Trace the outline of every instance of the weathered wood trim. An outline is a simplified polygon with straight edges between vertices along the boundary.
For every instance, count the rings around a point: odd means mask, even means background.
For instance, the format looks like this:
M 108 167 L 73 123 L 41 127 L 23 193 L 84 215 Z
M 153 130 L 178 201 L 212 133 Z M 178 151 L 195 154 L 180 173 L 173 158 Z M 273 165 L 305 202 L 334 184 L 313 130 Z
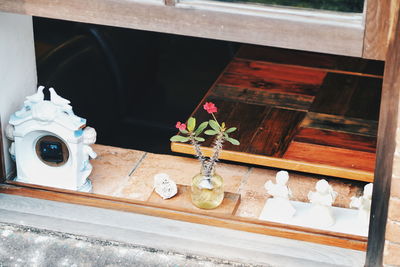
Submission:
M 223 150 L 220 155 L 220 159 L 223 159 L 232 161 L 259 165 L 298 171 L 330 176 L 335 177 L 355 180 L 367 182 L 373 182 L 374 176 L 372 172 L 338 167 L 314 163 L 304 162 L 296 160 L 292 160 L 281 158 L 269 157 L 253 154 L 242 152 Z M 193 147 L 187 144 L 172 142 L 171 145 L 171 150 L 175 152 L 190 154 L 194 154 Z M 206 147 L 202 147 L 203 155 L 209 156 L 213 154 L 212 148 Z
M 393 21 L 395 17 L 396 12 L 398 12 L 400 0 L 368 0 L 367 4 L 367 8 L 365 14 L 366 15 L 365 28 L 363 55 L 362 57 L 370 59 L 385 60 L 388 43 L 388 39 L 391 25 L 393 25 Z
M 152 1 L 147 3 L 143 1 L 117 0 L 63 0 L 55 2 L 51 0 L 2 0 L 0 4 L 1 11 L 44 17 L 91 23 L 145 30 L 200 37 L 264 45 L 319 52 L 355 56 L 362 56 L 363 37 L 364 33 L 361 15 L 337 15 L 327 12 L 310 12 L 304 14 L 277 8 L 262 11 L 254 10 L 245 10 L 238 8 L 210 8 L 206 6 L 197 6 L 178 3 L 175 7 L 167 6 L 162 2 Z M 317 15 L 322 13 L 327 15 Z
M 3 146 L 3 132 L 1 124 L 1 117 L 0 119 L 0 182 L 4 182 L 6 177 L 5 166 L 4 156 L 3 153 L 4 153 Z
M 197 223 L 249 232 L 274 236 L 340 247 L 364 251 L 366 248 L 366 242 L 367 238 L 359 236 L 319 230 L 311 228 L 293 226 L 239 217 L 238 216 L 217 214 L 205 214 L 198 212 L 172 209 L 167 206 L 159 204 L 100 195 L 46 187 L 13 182 L 6 185 L 0 185 L 0 193 L 30 197 L 55 201 L 123 211 L 130 212 L 188 222 Z
M 398 121 L 400 86 L 400 25 L 399 12 L 398 10 L 395 22 L 389 38 L 389 45 L 386 60 L 382 92 L 377 147 L 377 156 L 375 172 L 375 178 L 372 202 L 369 234 L 367 254 L 367 262 L 366 266 L 381 266 L 382 262 L 385 238 L 386 224 L 388 212 L 394 154 L 396 143 L 395 139 Z

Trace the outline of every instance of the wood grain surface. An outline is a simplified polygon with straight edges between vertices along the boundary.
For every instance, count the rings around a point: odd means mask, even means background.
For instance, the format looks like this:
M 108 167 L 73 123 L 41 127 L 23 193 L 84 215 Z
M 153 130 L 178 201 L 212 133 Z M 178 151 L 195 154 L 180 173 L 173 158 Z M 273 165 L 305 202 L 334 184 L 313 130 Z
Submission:
M 383 255 L 385 243 L 385 235 L 391 185 L 393 162 L 395 149 L 398 144 L 396 144 L 396 132 L 399 126 L 398 122 L 400 87 L 400 40 L 399 36 L 400 30 L 400 12 L 397 8 L 395 12 L 389 39 L 389 45 L 386 59 L 381 102 L 377 146 L 377 160 L 375 172 L 376 179 L 373 192 L 372 201 L 369 234 L 369 239 L 367 253 L 367 267 L 382 266 Z
M 359 236 L 324 231 L 311 228 L 294 226 L 234 216 L 232 215 L 223 215 L 215 213 L 211 213 L 207 215 L 199 214 L 194 211 L 189 213 L 184 211 L 171 210 L 168 206 L 154 203 L 140 201 L 136 201 L 107 196 L 53 188 L 49 188 L 15 182 L 11 185 L 0 184 L 0 193 L 3 193 L 49 200 L 83 205 L 136 213 L 165 218 L 226 228 L 255 233 L 287 238 L 309 242 L 365 251 L 367 238 Z
M 190 186 L 178 184 L 178 193 L 173 197 L 169 199 L 164 199 L 160 196 L 153 190 L 150 196 L 147 200 L 147 202 L 161 204 L 165 206 L 168 206 L 172 209 L 186 210 L 188 212 L 196 211 L 200 214 L 210 214 L 214 213 L 218 214 L 235 215 L 240 203 L 240 194 L 237 194 L 229 192 L 225 192 L 223 201 L 220 206 L 212 210 L 208 210 L 200 209 L 194 206 L 191 200 L 191 190 Z
M 378 61 L 318 54 L 266 47 L 243 45 L 218 79 L 205 96 L 202 102 L 208 101 L 215 102 L 219 109 L 216 117 L 231 127 L 238 127 L 238 131 L 232 135 L 240 141 L 240 146 L 226 145 L 220 158 L 241 162 L 315 173 L 364 181 L 372 181 L 375 161 L 376 142 L 382 81 L 383 63 Z M 193 153 L 191 148 L 183 144 L 172 144 L 173 151 L 185 153 Z M 200 121 L 210 117 L 199 107 L 192 113 Z M 207 152 L 213 141 L 209 138 L 203 145 Z
M 310 11 L 304 15 L 304 11 L 296 12 L 288 12 L 281 8 L 274 8 L 267 12 L 252 11 L 246 8 L 235 8 L 231 9 L 219 8 L 204 1 L 199 1 L 198 5 L 194 5 L 193 1 L 177 2 L 175 6 L 164 5 L 164 1 L 149 0 L 143 1 L 109 0 L 61 0 L 57 1 L 49 0 L 2 0 L 0 4 L 0 11 L 35 16 L 113 26 L 199 37 L 279 47 L 344 55 L 362 56 L 364 29 L 361 15 L 337 15 L 328 23 L 323 13 Z M 285 15 L 277 17 L 278 12 L 284 11 Z
M 377 60 L 369 60 L 353 57 L 348 57 L 301 51 L 288 50 L 288 49 L 272 47 L 268 47 L 249 45 L 244 45 L 238 50 L 237 57 L 241 59 L 257 61 L 262 61 L 285 65 L 294 65 L 298 67 L 310 68 L 324 70 L 328 72 L 341 73 L 364 76 L 381 77 L 383 76 L 383 72 L 384 62 Z
M 368 0 L 367 4 L 366 17 L 365 28 L 363 56 L 365 58 L 372 59 L 385 60 L 388 46 L 389 33 L 399 10 L 399 0 Z
M 293 140 L 299 142 L 315 144 L 348 149 L 350 150 L 363 151 L 372 153 L 376 153 L 376 138 L 368 136 L 347 133 L 335 131 L 318 129 L 314 128 L 301 128 L 299 132 L 296 135 Z
M 317 145 L 308 143 L 296 142 L 292 142 L 285 153 L 284 158 L 294 160 L 302 161 L 311 162 L 319 164 L 328 165 L 351 169 L 356 169 L 365 171 L 369 172 L 373 172 L 375 165 L 375 154 L 373 153 L 352 150 L 327 146 Z

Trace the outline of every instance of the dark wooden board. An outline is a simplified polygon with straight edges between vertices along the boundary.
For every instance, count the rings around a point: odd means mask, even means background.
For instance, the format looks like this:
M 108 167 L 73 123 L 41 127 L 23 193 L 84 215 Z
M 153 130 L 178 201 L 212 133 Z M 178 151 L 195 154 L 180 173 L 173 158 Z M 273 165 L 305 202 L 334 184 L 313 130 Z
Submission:
M 381 98 L 382 79 L 372 78 L 366 78 L 360 79 L 360 84 L 355 90 L 351 99 L 349 103 L 347 111 L 345 114 L 346 117 L 360 118 L 370 120 L 378 121 L 379 117 L 380 100 Z
M 214 213 L 219 214 L 234 215 L 240 203 L 240 194 L 233 193 L 229 192 L 225 192 L 223 201 L 220 206 L 214 209 L 210 210 L 206 210 L 198 208 L 194 206 L 191 200 L 191 190 L 190 186 L 178 184 L 178 193 L 173 197 L 169 199 L 162 199 L 154 190 L 150 196 L 146 201 L 155 204 L 161 204 L 166 207 L 170 207 L 171 209 L 175 209 L 189 211 L 196 211 L 196 213 L 202 214 L 206 215 Z
M 383 75 L 383 70 L 384 62 L 373 60 L 367 60 L 359 58 L 338 56 L 301 51 L 297 51 L 279 48 L 257 46 L 251 45 L 243 45 L 238 52 L 237 57 L 243 59 L 262 61 L 283 64 L 293 65 L 327 70 L 332 71 L 348 72 L 357 75 L 365 75 L 367 74 L 381 76 Z
M 235 151 L 246 151 L 251 141 L 256 133 L 253 129 L 257 129 L 271 109 L 271 106 L 266 106 L 254 105 L 243 103 L 237 103 L 237 104 L 230 114 L 230 115 L 226 122 L 227 127 L 237 127 L 238 130 L 230 134 L 230 136 L 240 141 L 240 146 L 233 145 L 228 142 L 224 143 L 224 149 Z M 219 114 L 216 115 L 219 117 Z
M 392 30 L 387 39 L 389 43 L 387 51 L 380 109 L 380 113 L 377 146 L 377 160 L 375 174 L 376 180 L 374 184 L 370 219 L 369 238 L 367 252 L 366 263 L 366 267 L 382 266 L 384 254 L 385 242 L 385 235 L 387 220 L 391 185 L 394 154 L 396 146 L 396 135 L 398 124 L 399 101 L 400 91 L 400 40 L 399 36 L 400 28 L 400 10 L 393 11 L 391 4 L 390 11 L 392 11 L 392 25 L 387 26 Z M 379 47 L 383 39 L 375 37 L 375 48 Z M 375 3 L 381 7 L 381 1 Z M 383 12 L 380 8 L 376 12 Z M 370 19 L 370 25 L 374 19 Z M 375 29 L 381 30 L 380 26 Z
M 211 96 L 217 97 L 239 102 L 265 106 L 266 105 L 274 106 L 284 108 L 300 110 L 308 110 L 313 101 L 314 97 L 311 96 L 299 95 L 275 93 L 271 93 L 267 91 L 249 88 L 243 88 L 220 85 L 216 85 L 210 93 Z
M 382 63 L 375 61 L 370 61 L 351 58 L 301 52 L 296 51 L 244 45 L 210 89 L 199 106 L 193 113 L 196 117 L 208 119 L 209 115 L 202 110 L 201 105 L 206 101 L 214 101 L 219 108 L 217 118 L 221 121 L 225 121 L 229 127 L 236 126 L 239 130 L 231 135 L 240 141 L 240 146 L 225 144 L 224 150 L 221 154 L 221 159 L 315 173 L 370 182 L 373 178 L 381 85 Z M 189 144 L 172 144 L 173 151 L 185 153 L 194 153 Z M 204 144 L 204 152 L 208 155 L 212 152 L 211 148 L 212 142 L 210 138 Z
M 352 134 L 335 131 L 317 129 L 313 128 L 302 128 L 295 136 L 292 140 L 299 142 L 315 144 L 347 149 L 359 151 L 363 151 L 372 153 L 376 153 L 376 138 L 368 136 Z
M 371 172 L 374 170 L 375 164 L 375 154 L 367 152 L 338 148 L 334 147 L 324 146 L 307 143 L 296 142 L 292 142 L 286 152 L 284 156 L 285 159 L 295 160 L 339 167 L 359 170 Z
M 336 131 L 354 134 L 364 135 L 374 137 L 376 137 L 378 122 L 370 120 L 365 120 L 348 117 L 340 116 L 319 113 L 309 112 L 308 111 L 307 115 L 302 124 L 302 127 L 315 128 L 319 129 Z
M 318 113 L 322 113 L 336 115 L 344 115 L 346 112 L 350 103 L 351 98 L 359 82 L 362 78 L 358 76 L 341 74 L 335 73 L 328 73 L 310 109 L 310 111 Z
M 225 73 L 220 79 L 218 84 L 237 87 L 242 88 L 251 88 L 261 90 L 265 90 L 269 92 L 275 93 L 296 94 L 302 95 L 315 96 L 320 86 L 319 84 L 310 84 L 295 82 L 285 79 L 271 78 L 267 79 L 267 78 L 261 76 L 251 75 L 247 75 L 235 73 Z
M 249 61 L 237 59 L 233 59 L 232 61 L 225 70 L 226 73 L 235 73 L 243 75 L 250 75 L 263 78 L 267 80 L 272 79 L 286 80 L 292 82 L 307 84 L 320 85 L 325 77 L 327 71 L 310 69 L 300 68 L 296 66 L 283 66 L 275 64 L 269 62 Z
M 298 111 L 274 108 L 273 107 L 257 130 L 257 132 L 246 152 L 254 154 L 259 154 L 267 156 L 282 157 L 285 152 L 304 117 L 306 113 Z

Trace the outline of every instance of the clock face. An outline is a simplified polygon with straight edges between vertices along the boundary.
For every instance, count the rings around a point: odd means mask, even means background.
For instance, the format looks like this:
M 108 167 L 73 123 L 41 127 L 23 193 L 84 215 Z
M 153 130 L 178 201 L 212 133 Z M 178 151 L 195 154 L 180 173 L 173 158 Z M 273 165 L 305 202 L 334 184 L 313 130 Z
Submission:
M 36 153 L 38 157 L 41 161 L 47 165 L 56 167 L 64 165 L 68 160 L 69 156 L 69 152 L 65 142 L 58 138 L 54 136 L 47 135 L 40 138 L 36 143 Z

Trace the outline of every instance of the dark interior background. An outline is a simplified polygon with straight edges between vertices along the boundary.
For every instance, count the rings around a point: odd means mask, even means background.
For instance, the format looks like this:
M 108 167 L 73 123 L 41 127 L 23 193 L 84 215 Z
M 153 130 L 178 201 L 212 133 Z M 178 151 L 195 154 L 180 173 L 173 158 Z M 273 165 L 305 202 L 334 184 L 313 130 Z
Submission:
M 34 18 L 34 31 L 39 85 L 54 87 L 60 95 L 70 100 L 76 114 L 88 120 L 88 125 L 96 128 L 98 136 L 97 143 L 141 150 L 158 153 L 171 153 L 169 138 L 176 133 L 175 122 L 186 120 L 238 49 L 239 45 L 235 43 L 151 32 L 39 18 Z

